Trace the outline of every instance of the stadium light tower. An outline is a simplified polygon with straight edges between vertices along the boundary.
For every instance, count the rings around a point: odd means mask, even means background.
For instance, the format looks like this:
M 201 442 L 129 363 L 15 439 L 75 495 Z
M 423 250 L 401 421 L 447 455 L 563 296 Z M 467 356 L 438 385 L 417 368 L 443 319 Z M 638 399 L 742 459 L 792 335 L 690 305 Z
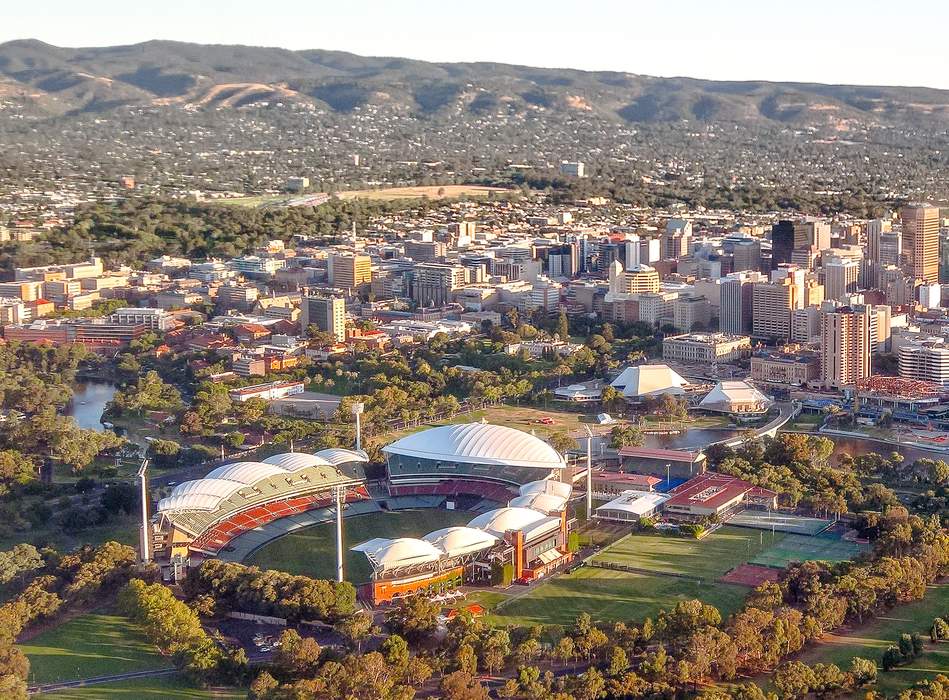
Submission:
M 142 564 L 147 565 L 150 560 L 150 547 L 148 527 L 148 500 L 149 494 L 147 468 L 149 459 L 142 460 L 142 462 L 137 475 L 140 480 L 141 496 L 141 514 L 142 518 L 141 535 L 141 544 Z
M 584 425 L 587 435 L 587 445 L 586 464 L 587 468 L 586 483 L 586 505 L 587 511 L 586 515 L 588 522 L 592 515 L 592 439 L 593 435 L 592 431 L 588 425 Z
M 361 450 L 361 415 L 364 411 L 364 402 L 357 402 L 352 405 L 351 411 L 355 419 L 355 444 L 356 450 Z
M 342 515 L 345 491 L 345 487 L 341 486 L 335 486 L 333 492 L 336 503 L 336 525 L 337 581 L 341 583 L 344 579 L 343 560 L 343 550 Z

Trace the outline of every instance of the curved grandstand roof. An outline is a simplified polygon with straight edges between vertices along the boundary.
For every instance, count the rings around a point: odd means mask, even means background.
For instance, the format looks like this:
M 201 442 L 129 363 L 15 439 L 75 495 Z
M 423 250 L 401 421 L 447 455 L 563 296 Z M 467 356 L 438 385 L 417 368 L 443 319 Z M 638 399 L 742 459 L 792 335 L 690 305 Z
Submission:
M 565 499 L 569 499 L 572 493 L 572 485 L 568 483 L 563 482 L 552 479 L 542 479 L 524 484 L 518 489 L 521 496 L 538 493 L 543 493 L 555 495 Z
M 334 465 L 337 465 L 349 462 L 369 462 L 368 456 L 363 450 L 353 450 L 342 448 L 328 448 L 316 452 L 315 456 L 319 457 Z
M 249 485 L 268 477 L 286 475 L 288 470 L 275 465 L 261 462 L 236 462 L 219 467 L 207 474 L 206 478 L 231 480 Z
M 443 555 L 443 551 L 424 539 L 408 538 L 386 539 L 377 538 L 352 548 L 353 551 L 359 551 L 364 552 L 376 570 L 390 570 L 438 561 Z
M 196 493 L 182 496 L 171 496 L 161 499 L 158 504 L 159 511 L 193 510 L 212 511 L 217 509 L 222 499 L 220 496 Z
M 296 471 L 303 468 L 319 466 L 333 466 L 335 465 L 319 455 L 303 453 L 284 453 L 268 457 L 262 461 L 262 463 L 276 466 L 286 471 Z
M 546 518 L 545 514 L 538 511 L 522 507 L 504 507 L 481 514 L 468 523 L 468 527 L 481 529 L 500 538 L 509 530 L 519 531 L 533 523 Z
M 534 436 L 514 428 L 482 423 L 440 426 L 407 436 L 383 448 L 383 453 L 440 461 L 557 469 L 566 466 L 563 457 L 547 443 Z
M 459 526 L 438 529 L 424 536 L 424 540 L 443 550 L 448 557 L 452 558 L 486 549 L 497 543 L 498 538 L 491 534 L 475 528 Z
M 544 493 L 530 493 L 516 497 L 509 502 L 509 507 L 516 507 L 531 508 L 547 514 L 564 510 L 567 499 L 563 497 L 552 494 Z

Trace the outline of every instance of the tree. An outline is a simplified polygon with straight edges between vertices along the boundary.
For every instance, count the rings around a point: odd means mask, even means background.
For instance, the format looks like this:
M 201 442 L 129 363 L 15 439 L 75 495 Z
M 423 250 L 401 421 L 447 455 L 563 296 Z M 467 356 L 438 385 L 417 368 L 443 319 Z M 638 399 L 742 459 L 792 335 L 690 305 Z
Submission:
M 314 675 L 318 669 L 322 651 L 320 645 L 311 637 L 302 637 L 296 630 L 288 629 L 282 632 L 279 639 L 279 644 L 273 658 L 274 666 L 286 676 L 292 678 L 308 677 Z
M 423 596 L 414 596 L 405 600 L 399 605 L 389 610 L 386 614 L 386 624 L 393 631 L 410 641 L 418 642 L 432 634 L 437 627 L 441 608 L 438 604 Z
M 609 665 L 607 674 L 612 677 L 616 677 L 626 672 L 629 667 L 629 663 L 626 652 L 622 647 L 614 646 L 611 652 Z
M 782 664 L 774 674 L 774 684 L 784 697 L 790 700 L 805 697 L 815 685 L 816 679 L 814 672 L 810 667 L 800 661 L 793 661 Z
M 851 661 L 849 672 L 849 677 L 850 683 L 854 688 L 858 688 L 874 684 L 877 678 L 877 666 L 873 661 L 859 657 L 854 657 Z
M 409 661 L 410 655 L 408 644 L 405 639 L 395 633 L 387 637 L 383 642 L 380 648 L 387 662 L 391 665 L 400 669 L 405 668 Z
M 578 445 L 576 440 L 563 431 L 557 431 L 550 434 L 547 439 L 548 444 L 556 451 L 562 454 L 572 450 L 576 450 Z
M 464 671 L 456 671 L 442 678 L 441 686 L 442 696 L 445 700 L 489 700 L 488 690 L 476 679 Z
M 618 425 L 611 430 L 610 437 L 610 447 L 616 449 L 624 447 L 637 447 L 644 444 L 645 438 L 642 432 L 638 427 L 631 425 Z
M 565 312 L 561 310 L 558 316 L 557 322 L 554 330 L 555 334 L 560 340 L 565 341 L 569 340 L 569 326 L 568 319 Z
M 596 669 L 591 667 L 584 673 L 576 677 L 571 685 L 571 689 L 573 694 L 577 700 L 597 700 L 606 696 L 606 682 L 602 674 Z
M 473 676 L 477 674 L 477 656 L 473 647 L 468 644 L 461 644 L 458 649 L 455 655 L 455 664 L 458 670 Z

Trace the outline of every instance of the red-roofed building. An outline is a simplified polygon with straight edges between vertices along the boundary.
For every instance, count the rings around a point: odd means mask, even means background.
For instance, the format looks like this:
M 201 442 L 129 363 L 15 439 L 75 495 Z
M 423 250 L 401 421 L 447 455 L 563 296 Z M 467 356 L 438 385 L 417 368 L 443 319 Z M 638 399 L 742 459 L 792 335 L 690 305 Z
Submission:
M 732 476 L 714 473 L 707 473 L 689 480 L 672 490 L 669 499 L 663 505 L 663 511 L 668 516 L 689 519 L 699 519 L 711 516 L 725 517 L 744 505 L 754 505 L 775 508 L 777 504 L 777 494 L 773 492 Z
M 706 468 L 706 458 L 703 452 L 639 447 L 623 447 L 618 450 L 623 472 L 655 475 L 664 478 L 668 475 L 674 478 L 690 478 L 704 473 Z
M 250 345 L 267 341 L 271 336 L 271 331 L 266 327 L 259 324 L 246 323 L 238 325 L 234 328 L 234 334 L 239 343 L 243 345 Z
M 601 497 L 607 497 L 611 499 L 624 491 L 629 490 L 652 492 L 658 484 L 662 483 L 663 479 L 651 475 L 606 471 L 593 471 L 592 476 L 592 482 L 593 492 Z

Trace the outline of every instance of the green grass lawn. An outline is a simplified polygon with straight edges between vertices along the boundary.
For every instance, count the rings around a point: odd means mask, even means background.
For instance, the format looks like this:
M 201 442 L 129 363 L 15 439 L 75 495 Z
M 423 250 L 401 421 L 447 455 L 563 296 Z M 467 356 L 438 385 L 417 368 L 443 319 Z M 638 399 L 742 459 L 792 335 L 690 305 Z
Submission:
M 358 584 L 369 580 L 370 569 L 363 553 L 348 551 L 350 547 L 375 537 L 420 537 L 440 528 L 466 524 L 475 514 L 464 511 L 451 511 L 440 509 L 420 509 L 387 513 L 372 513 L 344 519 L 344 545 L 347 550 L 344 562 L 345 579 Z M 335 541 L 335 524 L 326 523 L 296 532 L 269 543 L 251 555 L 244 563 L 251 565 L 319 578 L 335 578 L 336 566 Z
M 178 675 L 145 678 L 114 682 L 79 688 L 62 690 L 52 693 L 32 696 L 36 698 L 48 698 L 58 700 L 233 700 L 243 700 L 247 695 L 246 691 L 239 689 L 200 689 L 189 685 L 187 681 Z
M 771 537 L 773 533 L 725 526 L 700 540 L 661 534 L 648 534 L 634 533 L 622 539 L 594 557 L 594 561 L 609 561 L 658 572 L 683 574 L 711 581 L 719 578 L 732 568 L 753 558 L 761 552 L 778 543 L 785 537 L 781 532 Z
M 677 602 L 697 598 L 716 606 L 724 616 L 738 609 L 748 593 L 748 588 L 719 583 L 702 585 L 688 580 L 662 576 L 643 575 L 586 566 L 572 573 L 560 576 L 538 586 L 525 595 L 517 597 L 517 586 L 510 589 L 513 598 L 494 610 L 487 618 L 489 622 L 501 625 L 555 624 L 564 626 L 572 624 L 580 612 L 587 612 L 596 621 L 640 621 L 648 616 L 655 616 L 660 609 L 672 609 Z
M 160 655 L 153 645 L 147 642 L 140 630 L 126 618 L 117 614 L 88 613 L 43 632 L 26 643 L 19 645 L 24 654 L 28 656 L 31 666 L 29 684 L 40 684 L 127 672 L 172 667 L 171 660 Z
M 923 600 L 895 608 L 884 616 L 864 625 L 840 634 L 828 636 L 823 642 L 813 647 L 802 656 L 802 660 L 809 664 L 820 663 L 833 663 L 845 669 L 853 657 L 858 656 L 875 661 L 879 666 L 883 653 L 888 646 L 896 644 L 901 633 L 919 632 L 926 642 L 924 654 L 908 666 L 902 666 L 889 672 L 880 670 L 876 690 L 892 695 L 916 682 L 940 673 L 949 674 L 949 643 L 932 644 L 929 640 L 928 631 L 934 617 L 949 614 L 949 582 L 931 586 Z
M 20 543 L 30 543 L 39 547 L 49 545 L 60 551 L 67 552 L 85 544 L 99 545 L 107 541 L 114 540 L 123 544 L 136 545 L 139 540 L 137 515 L 127 516 L 120 514 L 110 523 L 100 526 L 91 527 L 80 531 L 66 532 L 53 523 L 48 527 L 33 528 L 27 531 L 16 532 L 7 537 L 0 538 L 0 550 L 7 550 Z

